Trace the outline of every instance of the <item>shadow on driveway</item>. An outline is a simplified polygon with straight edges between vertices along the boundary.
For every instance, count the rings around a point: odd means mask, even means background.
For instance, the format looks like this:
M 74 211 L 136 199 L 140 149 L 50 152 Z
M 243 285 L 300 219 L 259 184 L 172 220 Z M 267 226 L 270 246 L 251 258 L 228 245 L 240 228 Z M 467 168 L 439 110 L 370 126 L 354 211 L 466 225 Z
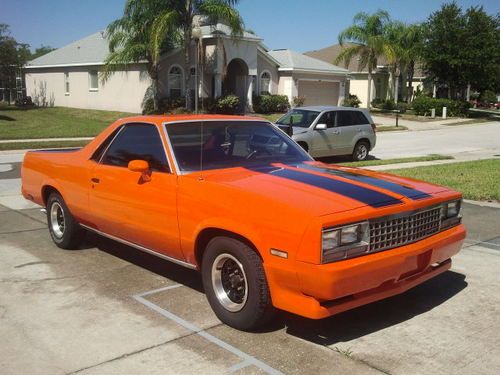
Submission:
M 464 274 L 448 271 L 400 295 L 367 305 L 321 320 L 310 320 L 290 313 L 280 312 L 270 324 L 254 332 L 263 333 L 276 331 L 286 328 L 286 333 L 320 345 L 330 345 L 355 339 L 391 326 L 395 325 L 431 310 L 452 298 L 467 286 Z M 200 274 L 196 272 L 114 241 L 89 232 L 86 238 L 86 243 L 81 249 L 96 247 L 102 251 L 148 270 L 156 274 L 182 284 L 199 292 L 203 292 L 203 288 Z

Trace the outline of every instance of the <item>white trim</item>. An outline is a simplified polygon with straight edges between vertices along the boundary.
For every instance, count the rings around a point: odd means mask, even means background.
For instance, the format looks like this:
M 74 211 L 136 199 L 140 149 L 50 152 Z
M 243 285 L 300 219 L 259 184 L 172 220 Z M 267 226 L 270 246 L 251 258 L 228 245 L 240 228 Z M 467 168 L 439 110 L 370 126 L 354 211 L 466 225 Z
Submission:
M 262 70 L 259 76 L 258 85 L 258 95 L 262 95 L 261 84 L 262 79 L 262 75 L 266 73 L 269 74 L 269 88 L 268 93 L 271 94 L 272 94 L 272 90 L 273 86 L 272 87 L 273 80 L 273 76 L 271 72 L 269 70 L 265 69 L 263 70 Z
M 60 64 L 38 65 L 27 65 L 22 68 L 24 69 L 34 69 L 47 68 L 64 67 L 95 66 L 100 66 L 105 65 L 105 62 L 91 62 L 87 63 L 72 63 Z M 142 61 L 128 63 L 130 64 L 127 65 L 141 64 L 145 64 L 148 62 L 144 60 L 140 60 Z
M 92 227 L 83 224 L 79 224 L 84 228 L 95 232 L 100 235 L 124 244 L 135 248 L 139 250 L 158 257 L 179 265 L 192 269 L 197 270 L 198 268 L 196 265 L 168 256 L 151 249 L 142 246 L 131 242 L 121 238 L 114 236 L 98 230 Z
M 334 71 L 330 70 L 312 69 L 306 69 L 286 68 L 278 68 L 279 71 L 287 71 L 301 73 L 325 74 L 336 75 L 348 75 L 351 73 L 348 71 Z
M 326 79 L 312 78 L 297 78 L 297 81 L 305 81 L 322 82 L 339 83 L 344 82 L 341 80 Z
M 99 90 L 99 72 L 97 69 L 93 69 L 88 71 L 88 91 L 91 92 L 98 92 Z M 92 79 L 91 81 L 92 72 L 96 72 L 97 80 L 97 87 L 92 87 Z
M 181 96 L 185 95 L 186 90 L 185 85 L 185 72 L 182 66 L 178 64 L 173 64 L 168 67 L 167 74 L 167 90 L 169 98 L 170 96 L 170 89 L 171 91 L 170 82 L 170 71 L 175 67 L 179 68 L 181 72 L 181 86 L 180 88 L 181 92 Z

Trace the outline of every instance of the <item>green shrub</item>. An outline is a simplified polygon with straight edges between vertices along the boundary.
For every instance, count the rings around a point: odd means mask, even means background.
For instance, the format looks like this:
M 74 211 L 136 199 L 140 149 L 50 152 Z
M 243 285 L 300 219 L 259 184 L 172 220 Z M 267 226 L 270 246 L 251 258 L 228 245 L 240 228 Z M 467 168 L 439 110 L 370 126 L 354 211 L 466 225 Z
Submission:
M 304 105 L 306 98 L 307 97 L 301 96 L 295 96 L 297 97 L 293 97 L 293 106 L 296 107 L 302 107 Z
M 342 105 L 342 106 L 346 107 L 350 107 L 359 108 L 359 106 L 361 103 L 360 99 L 356 96 L 358 95 L 350 94 L 349 93 L 348 97 L 343 100 Z
M 157 114 L 172 113 L 174 112 L 179 114 L 181 110 L 185 110 L 185 97 L 180 97 L 172 98 L 168 97 L 166 98 L 160 99 L 158 105 L 158 109 L 154 111 L 154 102 L 153 98 L 146 99 L 143 103 L 143 109 L 142 114 Z
M 459 100 L 439 99 L 431 98 L 427 96 L 422 95 L 414 99 L 412 103 L 412 107 L 416 115 L 426 116 L 431 114 L 431 109 L 435 108 L 436 112 L 436 116 L 442 116 L 443 107 L 447 107 L 447 116 L 457 116 L 466 117 L 468 113 L 468 109 L 472 106 L 468 102 Z
M 233 94 L 229 94 L 225 96 L 217 99 L 216 102 L 215 106 L 215 110 L 217 113 L 226 114 L 234 114 L 239 112 L 240 108 L 240 98 L 237 96 Z
M 401 113 L 405 113 L 408 109 L 409 107 L 408 103 L 402 102 L 398 102 L 396 105 L 396 109 Z
M 253 98 L 253 104 L 255 112 L 264 114 L 280 112 L 281 113 L 287 112 L 290 106 L 287 95 L 261 95 Z
M 480 96 L 480 98 L 481 102 L 490 103 L 497 103 L 497 97 L 493 91 L 489 90 L 485 90 Z

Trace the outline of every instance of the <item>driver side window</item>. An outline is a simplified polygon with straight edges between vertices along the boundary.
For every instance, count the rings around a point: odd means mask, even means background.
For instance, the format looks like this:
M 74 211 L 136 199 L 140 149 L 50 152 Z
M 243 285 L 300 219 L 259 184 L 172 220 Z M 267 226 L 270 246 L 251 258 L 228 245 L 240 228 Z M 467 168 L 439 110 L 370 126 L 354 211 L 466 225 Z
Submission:
M 335 122 L 336 112 L 330 111 L 332 112 L 327 112 L 323 114 L 317 123 L 318 124 L 326 124 L 327 126 L 327 128 L 331 128 L 335 127 Z
M 127 124 L 123 129 L 116 137 L 111 144 L 100 162 L 103 164 L 127 168 L 129 162 L 133 160 L 144 160 L 148 162 L 152 171 L 163 172 L 170 172 L 165 152 L 158 130 L 155 125 L 147 124 Z

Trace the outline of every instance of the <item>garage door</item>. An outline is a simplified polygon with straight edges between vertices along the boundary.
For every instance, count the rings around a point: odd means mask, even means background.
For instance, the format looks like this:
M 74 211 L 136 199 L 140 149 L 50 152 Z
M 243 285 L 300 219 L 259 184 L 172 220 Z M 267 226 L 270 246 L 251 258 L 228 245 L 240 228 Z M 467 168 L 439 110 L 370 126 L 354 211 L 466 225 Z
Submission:
M 298 90 L 299 96 L 305 97 L 305 105 L 338 105 L 339 89 L 339 82 L 311 81 L 299 81 L 299 85 Z

